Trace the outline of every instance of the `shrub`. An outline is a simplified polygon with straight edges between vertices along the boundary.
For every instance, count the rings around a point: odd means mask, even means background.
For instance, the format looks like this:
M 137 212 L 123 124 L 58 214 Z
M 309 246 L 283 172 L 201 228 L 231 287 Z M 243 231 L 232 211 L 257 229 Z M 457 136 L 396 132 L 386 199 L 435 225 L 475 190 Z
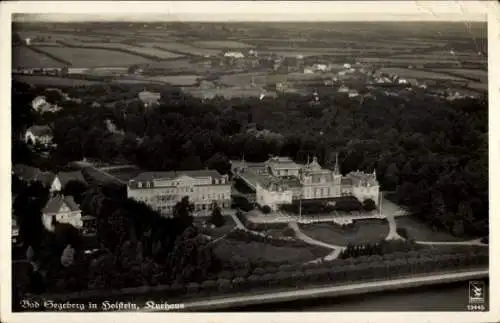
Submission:
M 372 211 L 376 209 L 376 205 L 374 201 L 371 199 L 367 199 L 363 201 L 363 209 L 366 211 Z
M 269 214 L 272 210 L 271 209 L 268 205 L 264 205 L 262 208 L 262 212 L 265 214 Z

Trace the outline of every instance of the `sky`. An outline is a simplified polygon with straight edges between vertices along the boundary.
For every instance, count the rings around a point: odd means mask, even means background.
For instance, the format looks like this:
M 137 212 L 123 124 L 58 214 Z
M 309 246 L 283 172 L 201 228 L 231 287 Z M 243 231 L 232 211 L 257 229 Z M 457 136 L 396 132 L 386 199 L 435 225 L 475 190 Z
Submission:
M 311 1 L 181 1 L 150 1 L 140 2 L 134 1 L 124 2 L 106 1 L 95 2 L 79 1 L 46 1 L 38 2 L 34 1 L 14 3 L 5 1 L 2 5 L 13 13 L 31 13 L 15 16 L 15 21 L 68 21 L 72 22 L 85 21 L 319 21 L 365 21 L 369 20 L 384 21 L 398 20 L 429 21 L 486 21 L 487 13 L 495 3 L 491 1 L 410 1 L 337 1 L 333 2 Z

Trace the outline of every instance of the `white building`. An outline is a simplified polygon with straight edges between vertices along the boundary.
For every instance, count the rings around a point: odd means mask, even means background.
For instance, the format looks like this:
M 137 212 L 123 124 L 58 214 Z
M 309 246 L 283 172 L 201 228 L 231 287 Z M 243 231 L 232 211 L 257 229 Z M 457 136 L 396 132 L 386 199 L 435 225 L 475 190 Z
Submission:
M 29 144 L 36 145 L 48 146 L 52 143 L 53 137 L 52 131 L 50 127 L 46 125 L 35 125 L 27 129 L 24 138 L 25 142 Z
M 357 171 L 347 174 L 342 180 L 342 192 L 346 195 L 352 195 L 362 202 L 368 199 L 372 199 L 378 207 L 379 197 L 379 184 L 377 180 L 375 170 L 371 175 L 363 172 Z
M 276 211 L 280 205 L 287 204 L 291 204 L 293 200 L 293 192 L 284 184 L 281 181 L 272 179 L 267 182 L 263 183 L 257 183 L 256 188 L 256 203 L 262 206 L 268 205 L 271 209 L 271 210 Z
M 186 196 L 189 197 L 190 202 L 194 203 L 196 210 L 209 210 L 212 206 L 212 204 L 215 200 L 220 207 L 225 208 L 230 207 L 231 195 L 231 185 L 228 179 L 227 175 L 222 175 L 214 170 L 197 170 L 195 171 L 147 172 L 139 174 L 136 178 L 130 180 L 127 186 L 127 197 L 144 202 L 160 213 L 171 213 L 176 203 Z
M 71 225 L 78 229 L 82 228 L 82 222 L 81 211 L 78 205 L 71 196 L 63 196 L 58 194 L 50 199 L 49 200 L 42 211 L 42 222 L 45 228 L 49 231 L 54 231 L 55 225 L 57 223 L 66 223 Z
M 244 162 L 233 162 L 232 170 L 235 175 L 241 177 L 245 182 L 250 183 L 255 187 L 257 203 L 262 206 L 266 205 L 275 210 L 281 205 L 291 203 L 295 200 L 319 200 L 330 199 L 345 196 L 354 196 L 361 202 L 371 198 L 378 206 L 379 198 L 379 186 L 375 172 L 369 174 L 357 171 L 342 176 L 339 167 L 338 158 L 336 158 L 334 170 L 322 168 L 316 157 L 305 165 L 299 165 L 287 157 L 272 157 L 266 162 L 258 165 Z
M 319 71 L 326 72 L 328 70 L 328 66 L 325 64 L 314 64 L 313 67 L 314 70 Z
M 243 53 L 239 52 L 225 52 L 224 55 L 224 57 L 228 57 L 240 59 L 245 57 Z
M 304 68 L 303 73 L 306 74 L 314 74 L 314 70 L 311 68 Z

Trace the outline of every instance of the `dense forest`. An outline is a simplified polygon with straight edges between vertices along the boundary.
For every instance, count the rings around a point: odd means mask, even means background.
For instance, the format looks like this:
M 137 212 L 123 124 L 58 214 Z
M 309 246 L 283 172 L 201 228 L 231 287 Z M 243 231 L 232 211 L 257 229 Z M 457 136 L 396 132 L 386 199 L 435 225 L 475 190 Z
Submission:
M 78 160 L 84 157 L 113 162 L 120 161 L 136 164 L 143 169 L 160 170 L 214 168 L 224 173 L 229 171 L 229 160 L 244 157 L 249 161 L 263 161 L 270 155 L 286 155 L 303 162 L 310 155 L 317 155 L 323 164 L 330 166 L 333 153 L 338 152 L 343 174 L 356 169 L 372 172 L 375 168 L 383 190 L 395 192 L 395 198 L 433 226 L 445 228 L 457 235 L 486 235 L 488 228 L 488 118 L 486 101 L 467 99 L 449 102 L 435 97 L 417 94 L 400 97 L 389 97 L 377 92 L 372 98 L 350 99 L 342 95 L 320 95 L 320 101 L 312 103 L 311 97 L 285 94 L 276 98 L 252 98 L 225 100 L 219 97 L 206 102 L 192 97 L 175 88 L 162 88 L 160 106 L 146 109 L 139 100 L 132 100 L 144 87 L 100 85 L 63 89 L 72 98 L 85 93 L 85 99 L 79 102 L 65 100 L 54 91 L 50 92 L 49 100 L 64 107 L 62 111 L 34 117 L 26 104 L 44 89 L 36 89 L 16 82 L 13 86 L 13 133 L 19 133 L 27 123 L 48 123 L 52 125 L 57 149 L 48 160 L 34 158 L 14 136 L 15 162 L 36 163 L 43 168 L 53 168 L 72 160 Z M 104 102 L 116 99 L 117 103 L 91 107 L 91 102 Z M 106 120 L 112 121 L 116 129 L 111 131 Z

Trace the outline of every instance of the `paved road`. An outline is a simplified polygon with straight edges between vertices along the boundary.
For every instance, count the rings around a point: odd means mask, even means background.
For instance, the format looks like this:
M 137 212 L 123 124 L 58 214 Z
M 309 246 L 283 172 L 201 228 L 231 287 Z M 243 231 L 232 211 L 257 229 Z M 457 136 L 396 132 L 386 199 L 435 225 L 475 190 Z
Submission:
M 485 277 L 489 274 L 488 270 L 475 270 L 466 272 L 433 274 L 428 275 L 388 280 L 384 281 L 377 281 L 337 286 L 332 286 L 272 293 L 258 295 L 254 295 L 198 301 L 185 303 L 185 308 L 189 310 L 204 309 L 210 309 L 214 310 L 218 307 L 226 307 L 248 305 L 269 302 L 276 302 L 294 300 L 307 297 L 338 296 L 353 294 L 360 294 L 372 291 L 378 291 L 418 286 L 422 285 L 456 281 Z
M 133 165 L 117 165 L 113 166 L 109 166 L 99 167 L 98 169 L 102 171 L 106 171 L 117 170 L 131 168 L 136 168 L 137 170 L 137 166 Z
M 464 241 L 460 241 L 446 242 L 442 242 L 422 241 L 416 241 L 416 243 L 426 245 L 461 245 L 480 246 L 487 247 L 490 245 L 481 242 L 481 238 L 472 240 Z
M 386 240 L 405 240 L 404 238 L 400 236 L 397 232 L 397 224 L 393 215 L 392 214 L 390 215 L 385 215 L 386 220 L 387 219 L 389 226 L 389 232 L 385 239 Z

